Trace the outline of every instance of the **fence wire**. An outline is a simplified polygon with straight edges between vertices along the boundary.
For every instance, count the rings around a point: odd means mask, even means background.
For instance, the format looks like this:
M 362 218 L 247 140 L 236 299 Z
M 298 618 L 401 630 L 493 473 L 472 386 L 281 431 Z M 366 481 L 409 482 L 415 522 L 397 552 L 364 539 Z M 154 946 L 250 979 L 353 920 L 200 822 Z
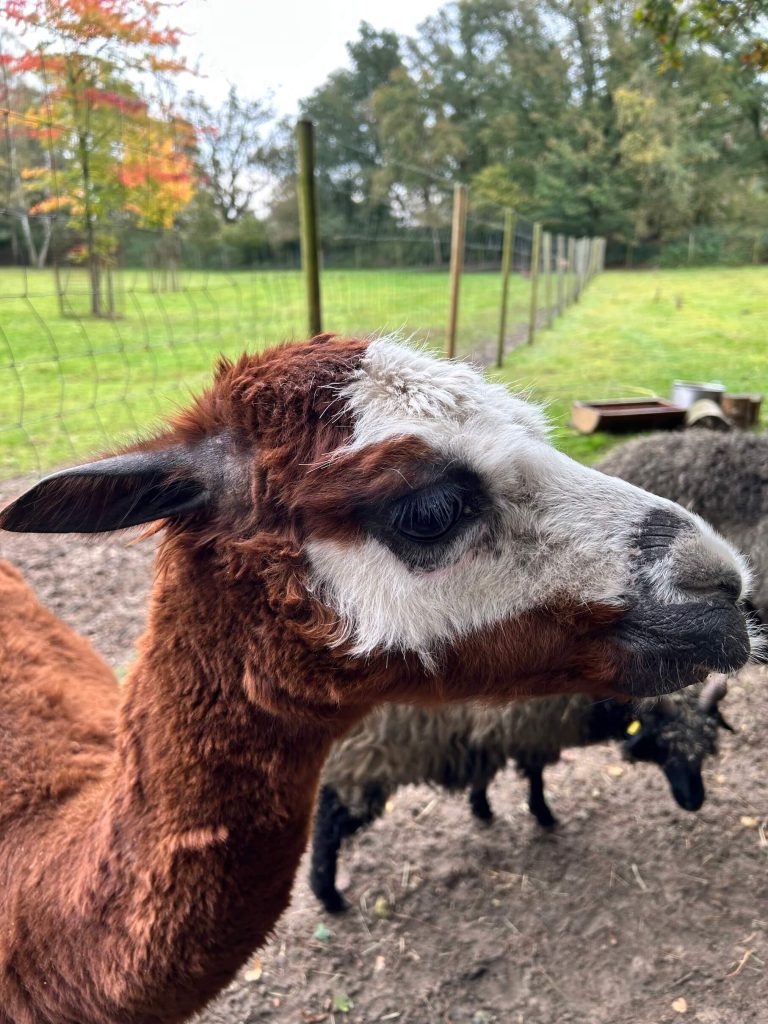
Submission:
M 267 219 L 248 215 L 233 225 L 214 221 L 192 186 L 195 136 L 207 126 L 139 110 L 141 98 L 114 94 L 92 97 L 87 132 L 91 180 L 73 156 L 82 126 L 53 118 L 55 94 L 43 62 L 35 94 L 23 78 L 9 78 L 9 63 L 0 61 L 0 426 L 0 479 L 44 471 L 104 451 L 149 429 L 207 381 L 215 358 L 307 336 L 308 314 L 300 253 L 296 153 L 285 151 L 286 168 L 272 184 Z M 449 312 L 453 183 L 422 168 L 348 151 L 344 173 L 317 174 L 323 327 L 337 332 L 365 336 L 395 332 L 440 351 L 446 347 Z M 457 353 L 491 364 L 499 343 L 505 211 L 491 203 L 472 202 L 469 209 L 460 292 Z M 504 350 L 529 339 L 534 224 L 517 217 L 512 240 Z M 131 118 L 138 111 L 149 120 L 139 132 Z M 539 307 L 534 322 L 540 327 L 550 315 Z M 539 296 L 553 308 L 548 284 Z

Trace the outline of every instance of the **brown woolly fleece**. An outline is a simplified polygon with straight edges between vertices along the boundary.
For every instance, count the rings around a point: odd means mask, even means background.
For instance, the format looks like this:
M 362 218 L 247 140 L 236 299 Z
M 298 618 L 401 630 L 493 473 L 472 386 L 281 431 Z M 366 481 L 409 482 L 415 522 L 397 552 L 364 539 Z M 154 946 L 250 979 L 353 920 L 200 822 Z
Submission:
M 392 444 L 351 455 L 317 486 L 325 455 L 349 438 L 350 423 L 323 414 L 334 400 L 333 386 L 356 368 L 367 344 L 322 338 L 221 365 L 212 387 L 161 436 L 132 449 L 154 452 L 220 440 L 227 458 L 214 460 L 217 486 L 211 506 L 166 523 L 146 630 L 137 659 L 119 695 L 112 675 L 87 644 L 41 607 L 15 571 L 4 565 L 0 574 L 0 1024 L 172 1024 L 186 1019 L 221 989 L 268 934 L 289 901 L 294 875 L 305 845 L 321 768 L 332 743 L 379 702 L 553 694 L 585 687 L 607 693 L 623 671 L 605 628 L 620 612 L 610 608 L 546 609 L 474 634 L 446 652 L 440 671 L 432 674 L 417 661 L 381 655 L 362 660 L 328 644 L 341 628 L 333 614 L 308 594 L 302 547 L 309 534 L 338 532 L 359 486 L 393 487 Z M 109 498 L 88 476 L 51 484 L 35 506 L 35 515 Z M 408 456 L 418 463 L 420 446 L 406 441 Z

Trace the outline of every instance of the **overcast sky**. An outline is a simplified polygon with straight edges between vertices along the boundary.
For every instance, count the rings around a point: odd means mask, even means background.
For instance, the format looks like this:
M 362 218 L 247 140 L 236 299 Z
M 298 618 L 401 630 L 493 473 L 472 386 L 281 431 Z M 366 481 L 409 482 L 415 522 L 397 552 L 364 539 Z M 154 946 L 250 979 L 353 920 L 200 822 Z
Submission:
M 389 28 L 401 33 L 410 33 L 426 17 L 438 9 L 441 0 L 267 0 L 188 0 L 173 10 L 172 21 L 189 34 L 181 46 L 190 63 L 200 57 L 200 69 L 207 77 L 195 80 L 192 87 L 211 101 L 219 103 L 232 83 L 248 97 L 259 97 L 272 90 L 279 114 L 295 114 L 299 100 L 320 84 L 330 72 L 346 63 L 345 43 L 355 37 L 360 20 L 370 21 L 376 29 Z

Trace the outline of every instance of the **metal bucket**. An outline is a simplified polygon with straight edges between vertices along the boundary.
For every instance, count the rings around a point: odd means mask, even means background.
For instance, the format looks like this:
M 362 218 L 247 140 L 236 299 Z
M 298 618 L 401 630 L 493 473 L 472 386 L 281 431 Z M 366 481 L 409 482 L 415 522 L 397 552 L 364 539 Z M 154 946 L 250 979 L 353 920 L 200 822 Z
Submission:
M 696 401 L 703 399 L 708 399 L 719 405 L 725 390 L 725 386 L 719 382 L 698 382 L 675 380 L 672 386 L 671 398 L 674 403 L 684 408 L 688 408 Z

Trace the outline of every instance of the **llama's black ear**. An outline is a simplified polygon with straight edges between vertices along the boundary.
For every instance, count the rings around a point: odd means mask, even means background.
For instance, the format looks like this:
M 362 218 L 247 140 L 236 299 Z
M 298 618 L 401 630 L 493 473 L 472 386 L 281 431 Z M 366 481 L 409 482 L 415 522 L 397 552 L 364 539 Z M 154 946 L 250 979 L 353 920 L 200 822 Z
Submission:
M 41 481 L 0 512 L 0 528 L 15 532 L 58 533 L 95 533 L 121 529 L 168 517 L 182 515 L 200 508 L 209 501 L 209 491 L 190 452 L 179 445 L 155 451 L 127 453 L 52 474 Z

